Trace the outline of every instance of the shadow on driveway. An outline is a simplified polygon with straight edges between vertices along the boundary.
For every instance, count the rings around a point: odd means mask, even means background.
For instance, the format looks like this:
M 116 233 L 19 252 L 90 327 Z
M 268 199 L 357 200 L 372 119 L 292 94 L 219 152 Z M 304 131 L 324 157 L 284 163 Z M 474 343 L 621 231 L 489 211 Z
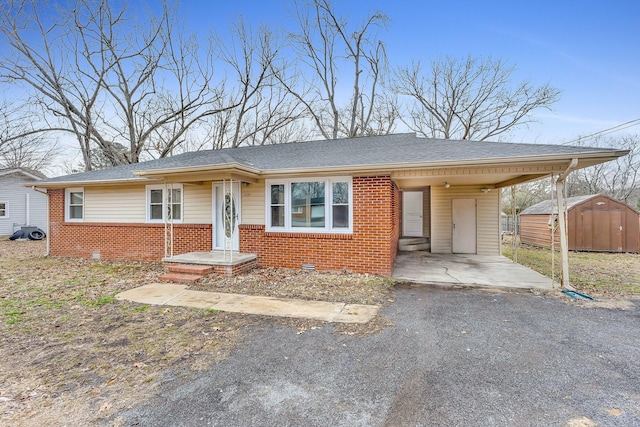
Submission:
M 127 426 L 193 426 L 216 425 L 253 426 L 447 426 L 464 425 L 501 426 L 640 425 L 640 337 L 638 300 L 630 311 L 583 307 L 559 298 L 536 296 L 531 293 L 421 287 L 396 289 L 395 302 L 380 312 L 394 323 L 379 334 L 361 337 L 338 334 L 332 324 L 300 334 L 293 328 L 273 325 L 252 329 L 243 347 L 220 363 L 203 372 L 173 372 L 166 376 L 156 396 L 121 416 Z

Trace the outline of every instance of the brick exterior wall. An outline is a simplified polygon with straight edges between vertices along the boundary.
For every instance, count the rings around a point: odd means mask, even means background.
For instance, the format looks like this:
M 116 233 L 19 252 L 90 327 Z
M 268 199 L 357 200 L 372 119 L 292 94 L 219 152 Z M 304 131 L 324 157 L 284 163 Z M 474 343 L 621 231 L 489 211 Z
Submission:
M 116 223 L 98 223 L 64 222 L 64 190 L 53 190 L 48 190 L 50 201 L 50 255 L 55 256 L 63 256 L 85 258 L 91 258 L 94 253 L 99 255 L 101 259 L 119 260 L 160 261 L 164 256 L 164 241 L 165 231 L 164 224 Z M 212 224 L 174 224 L 174 255 L 195 251 L 210 251 L 212 247 Z
M 396 255 L 400 230 L 398 188 L 388 175 L 353 178 L 353 234 L 295 233 L 266 233 L 264 225 L 240 225 L 240 252 L 257 254 L 259 266 L 300 268 L 302 264 L 312 264 L 319 270 L 346 270 L 363 273 L 391 275 Z M 111 260 L 126 259 L 146 261 L 160 261 L 164 255 L 164 224 L 89 223 L 64 221 L 64 190 L 49 190 L 50 198 L 50 255 L 89 258 L 95 253 L 99 253 L 101 258 Z M 212 247 L 212 226 L 208 224 L 174 224 L 174 255 L 194 251 L 210 251 Z
M 353 235 L 312 233 L 266 232 L 264 225 L 240 225 L 240 251 L 257 254 L 260 265 L 300 268 L 302 264 L 312 264 L 319 270 L 346 270 L 363 273 L 373 273 L 387 276 L 391 275 L 396 256 L 399 233 L 399 195 L 398 188 L 389 176 L 353 177 Z

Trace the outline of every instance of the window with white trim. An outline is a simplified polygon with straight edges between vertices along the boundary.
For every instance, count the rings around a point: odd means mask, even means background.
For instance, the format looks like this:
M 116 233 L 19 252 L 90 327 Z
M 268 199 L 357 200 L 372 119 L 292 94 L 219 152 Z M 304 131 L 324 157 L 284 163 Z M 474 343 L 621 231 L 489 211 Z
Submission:
M 0 218 L 8 218 L 9 216 L 9 203 L 5 201 L 0 201 Z
M 267 219 L 266 231 L 317 232 L 348 233 L 352 232 L 352 177 L 332 177 L 330 178 L 313 178 L 282 180 L 266 180 L 266 198 L 269 202 L 266 213 Z
M 165 221 L 182 222 L 183 190 L 182 184 L 174 184 L 166 186 L 164 185 L 150 185 L 146 186 L 147 194 L 147 222 L 163 222 Z
M 65 191 L 65 220 L 73 222 L 74 221 L 83 221 L 84 217 L 84 188 L 66 188 Z

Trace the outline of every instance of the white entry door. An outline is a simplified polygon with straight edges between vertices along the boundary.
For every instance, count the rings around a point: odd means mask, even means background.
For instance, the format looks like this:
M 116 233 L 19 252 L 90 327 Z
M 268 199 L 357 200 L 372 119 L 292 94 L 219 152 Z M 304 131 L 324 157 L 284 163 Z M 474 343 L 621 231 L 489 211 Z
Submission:
M 402 208 L 403 214 L 403 236 L 412 237 L 423 237 L 423 192 L 419 191 L 403 191 L 403 204 Z
M 228 183 L 213 183 L 213 219 L 213 249 L 239 250 L 239 239 L 238 224 L 241 218 L 240 213 L 240 182 Z
M 473 254 L 477 253 L 476 199 L 452 199 L 452 252 L 460 254 Z

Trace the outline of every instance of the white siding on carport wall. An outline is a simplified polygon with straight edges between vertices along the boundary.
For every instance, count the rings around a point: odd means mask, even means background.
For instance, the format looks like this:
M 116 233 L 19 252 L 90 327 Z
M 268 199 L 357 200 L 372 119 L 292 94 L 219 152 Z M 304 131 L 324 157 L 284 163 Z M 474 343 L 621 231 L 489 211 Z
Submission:
M 500 255 L 501 251 L 500 244 L 500 189 L 493 189 L 489 192 L 483 193 L 480 186 L 452 186 L 448 189 L 443 186 L 431 186 L 431 253 L 452 253 L 452 199 L 465 198 L 477 200 L 477 254 L 482 255 Z
M 47 196 L 23 185 L 32 183 L 36 185 L 37 181 L 31 179 L 20 173 L 14 173 L 0 177 L 0 201 L 8 203 L 9 216 L 5 218 L 0 218 L 0 235 L 10 235 L 24 225 L 35 226 L 47 231 Z M 27 208 L 29 211 L 27 216 Z

